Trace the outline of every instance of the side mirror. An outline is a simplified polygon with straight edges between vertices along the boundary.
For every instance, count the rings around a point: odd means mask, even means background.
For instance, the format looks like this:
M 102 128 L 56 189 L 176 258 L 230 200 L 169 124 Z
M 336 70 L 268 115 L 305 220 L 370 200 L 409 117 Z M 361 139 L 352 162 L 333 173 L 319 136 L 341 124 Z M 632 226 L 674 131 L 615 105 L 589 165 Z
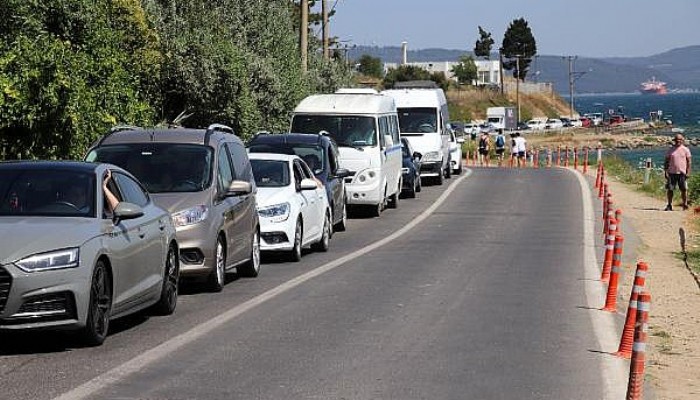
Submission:
M 252 185 L 250 182 L 238 180 L 234 180 L 230 185 L 225 194 L 225 197 L 230 197 L 244 195 L 252 193 Z
M 413 159 L 416 161 L 420 161 L 422 158 L 422 154 L 418 152 L 414 152 L 413 155 Z
M 335 176 L 339 178 L 345 178 L 353 175 L 353 173 L 348 170 L 344 168 L 338 168 L 335 173 Z
M 318 185 L 316 181 L 312 179 L 306 178 L 301 181 L 300 186 L 300 190 L 304 191 L 307 190 L 314 190 L 318 188 Z
M 140 217 L 144 215 L 143 209 L 139 206 L 135 204 L 127 202 L 119 202 L 113 211 L 113 224 L 118 225 L 120 221 L 125 220 L 135 219 Z

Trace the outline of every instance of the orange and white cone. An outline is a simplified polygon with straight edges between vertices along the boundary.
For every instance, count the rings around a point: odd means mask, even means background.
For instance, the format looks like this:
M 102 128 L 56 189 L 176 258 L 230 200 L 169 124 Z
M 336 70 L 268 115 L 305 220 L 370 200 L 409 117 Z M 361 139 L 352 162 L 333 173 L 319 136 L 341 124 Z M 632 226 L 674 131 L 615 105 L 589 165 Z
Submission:
M 613 254 L 612 267 L 610 275 L 605 305 L 602 310 L 612 312 L 616 312 L 617 293 L 619 278 L 621 271 L 621 265 L 622 251 L 624 239 L 622 235 L 619 234 L 615 236 L 615 241 Z
M 630 297 L 630 301 L 620 342 L 617 353 L 613 353 L 620 357 L 628 359 L 632 356 L 632 352 L 634 339 L 634 334 L 637 312 L 638 297 L 644 288 L 646 276 L 648 268 L 648 264 L 644 262 L 638 262 L 631 294 Z
M 609 229 L 606 237 L 604 257 L 602 266 L 601 281 L 608 282 L 610 277 L 612 266 L 613 257 L 615 241 L 616 227 L 616 222 L 613 218 L 608 224 Z
M 627 400 L 640 400 L 643 398 L 644 374 L 646 354 L 646 345 L 648 337 L 648 318 L 651 300 L 651 296 L 648 292 L 644 292 L 639 295 L 637 315 L 635 327 L 634 342 L 632 354 L 627 392 L 626 397 Z

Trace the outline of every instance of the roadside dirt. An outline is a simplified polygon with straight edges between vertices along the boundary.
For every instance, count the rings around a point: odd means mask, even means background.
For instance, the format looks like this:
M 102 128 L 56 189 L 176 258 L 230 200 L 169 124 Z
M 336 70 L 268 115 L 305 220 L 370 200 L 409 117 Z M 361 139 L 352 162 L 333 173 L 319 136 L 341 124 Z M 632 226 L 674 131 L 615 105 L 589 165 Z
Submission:
M 694 238 L 698 233 L 692 231 L 692 218 L 699 218 L 690 211 L 681 211 L 681 206 L 674 206 L 674 211 L 663 211 L 666 202 L 646 195 L 616 181 L 614 177 L 607 179 L 616 207 L 622 210 L 622 221 L 638 235 L 641 243 L 634 249 L 623 248 L 635 259 L 645 261 L 650 265 L 645 284 L 652 296 L 650 315 L 650 342 L 647 347 L 646 378 L 647 384 L 651 384 L 656 399 L 665 399 L 681 400 L 700 399 L 700 288 L 682 260 L 674 254 L 681 251 L 679 228 L 685 229 L 689 249 L 692 244 L 698 241 Z M 626 312 L 637 262 L 624 262 L 624 275 L 621 280 L 622 286 L 618 293 L 618 311 Z M 588 174 L 595 179 L 595 168 Z M 678 192 L 674 200 L 679 201 Z

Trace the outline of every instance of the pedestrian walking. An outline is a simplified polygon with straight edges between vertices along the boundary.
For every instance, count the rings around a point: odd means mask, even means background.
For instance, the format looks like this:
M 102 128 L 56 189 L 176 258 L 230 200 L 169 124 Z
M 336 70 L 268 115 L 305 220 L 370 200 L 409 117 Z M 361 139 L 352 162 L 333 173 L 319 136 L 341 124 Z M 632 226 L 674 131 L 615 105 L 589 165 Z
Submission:
M 490 141 L 489 132 L 487 129 L 483 129 L 480 136 L 478 144 L 478 148 L 479 160 L 480 166 L 488 166 L 489 164 Z
M 498 166 L 501 167 L 503 162 L 506 143 L 505 137 L 502 129 L 498 129 L 498 134 L 495 140 L 495 151 L 498 161 Z
M 517 164 L 518 168 L 526 166 L 526 154 L 527 156 L 526 142 L 525 138 L 521 136 L 520 132 L 516 132 L 514 140 L 515 147 L 517 154 Z
M 684 144 L 684 137 L 680 134 L 676 134 L 673 140 L 673 144 L 666 154 L 664 164 L 664 174 L 666 179 L 667 203 L 665 211 L 672 211 L 672 204 L 674 191 L 677 186 L 680 191 L 682 200 L 682 205 L 683 210 L 688 210 L 687 185 L 687 179 L 691 171 L 691 152 Z
M 515 133 L 511 133 L 510 136 L 511 139 L 510 144 L 510 154 L 509 167 L 513 167 L 516 166 L 517 154 L 518 154 L 517 145 L 516 141 L 515 140 L 516 136 Z

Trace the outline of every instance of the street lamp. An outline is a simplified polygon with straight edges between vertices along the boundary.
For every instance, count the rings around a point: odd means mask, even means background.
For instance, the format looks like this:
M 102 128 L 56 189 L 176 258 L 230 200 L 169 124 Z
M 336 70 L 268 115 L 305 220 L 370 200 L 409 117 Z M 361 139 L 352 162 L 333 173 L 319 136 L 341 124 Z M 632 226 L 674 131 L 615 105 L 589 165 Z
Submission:
M 567 56 L 568 62 L 569 85 L 570 97 L 570 109 L 569 118 L 573 120 L 573 115 L 575 107 L 574 92 L 574 82 L 580 78 L 588 72 L 592 71 L 592 68 L 587 71 L 573 71 L 574 63 L 578 56 Z

